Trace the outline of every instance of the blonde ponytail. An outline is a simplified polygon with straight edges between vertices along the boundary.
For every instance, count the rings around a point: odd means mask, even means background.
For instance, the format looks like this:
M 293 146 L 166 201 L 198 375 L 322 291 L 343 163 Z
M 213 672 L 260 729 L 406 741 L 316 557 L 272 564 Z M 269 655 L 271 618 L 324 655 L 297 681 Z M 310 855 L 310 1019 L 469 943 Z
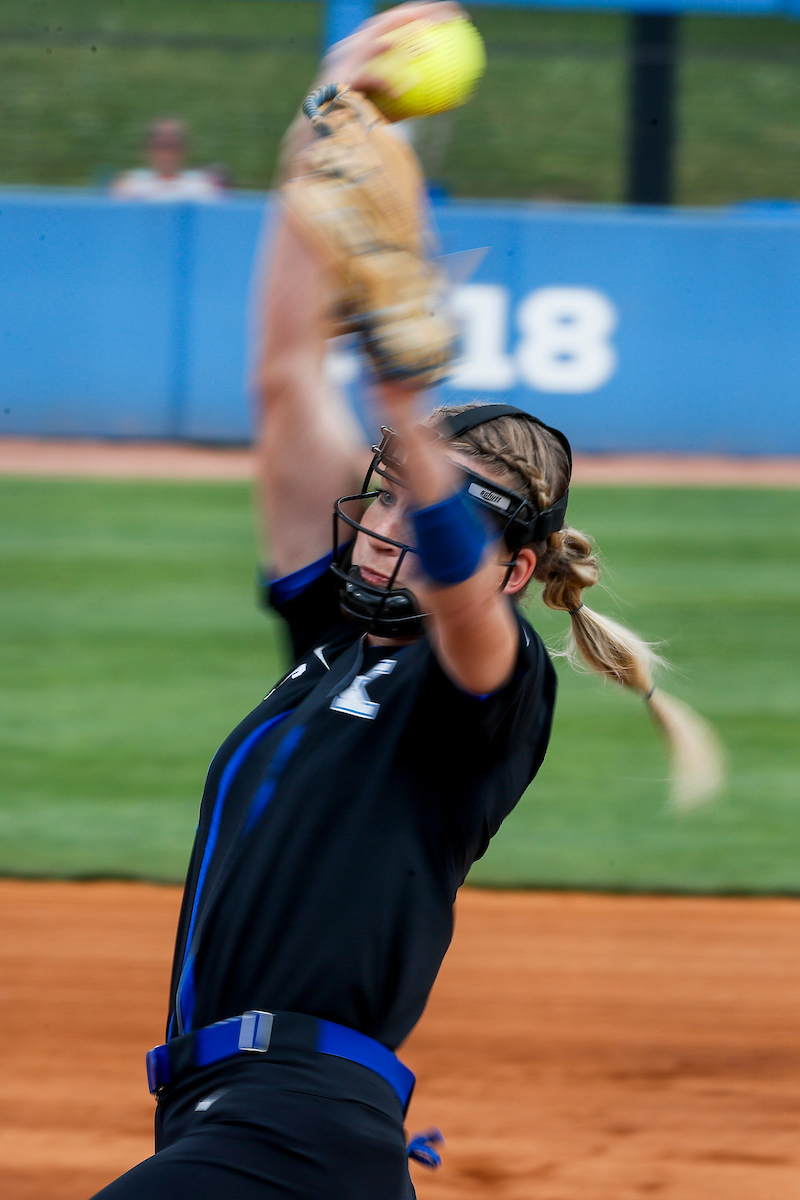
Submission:
M 654 687 L 653 674 L 662 661 L 649 644 L 621 624 L 586 607 L 581 594 L 598 581 L 601 572 L 590 540 L 580 531 L 566 527 L 533 547 L 538 557 L 533 576 L 543 584 L 542 598 L 547 607 L 570 613 L 571 631 L 565 655 L 573 665 L 584 666 L 641 695 L 667 744 L 671 765 L 671 806 L 685 811 L 713 799 L 724 783 L 724 756 L 717 736 L 695 711 L 678 699 Z M 569 482 L 569 469 L 563 448 L 547 429 L 510 414 L 485 423 L 461 435 L 453 445 L 509 479 L 516 490 L 532 499 L 541 512 L 564 494 Z M 432 419 L 463 412 L 469 405 L 435 410 Z
M 534 576 L 543 582 L 542 600 L 551 608 L 569 612 L 571 620 L 570 640 L 565 654 L 574 666 L 585 665 L 609 679 L 640 694 L 647 703 L 649 711 L 668 747 L 671 763 L 671 805 L 677 809 L 686 810 L 710 801 L 721 789 L 724 778 L 724 756 L 718 739 L 708 724 L 688 705 L 653 685 L 654 670 L 664 662 L 648 643 L 619 623 L 588 608 L 582 601 L 582 590 L 598 581 L 599 567 L 590 543 L 584 534 L 567 527 L 549 538 L 537 560 Z
M 725 763 L 723 747 L 713 729 L 688 705 L 660 689 L 654 689 L 648 699 L 649 710 L 666 740 L 671 752 L 671 805 L 678 810 L 689 810 L 712 800 L 722 789 L 725 778 Z

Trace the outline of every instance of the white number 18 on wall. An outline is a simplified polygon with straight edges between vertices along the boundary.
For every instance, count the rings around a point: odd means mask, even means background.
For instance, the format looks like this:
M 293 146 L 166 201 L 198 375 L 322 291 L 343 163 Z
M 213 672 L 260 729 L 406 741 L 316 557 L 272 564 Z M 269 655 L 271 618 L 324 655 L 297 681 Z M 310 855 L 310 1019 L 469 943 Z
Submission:
M 519 338 L 512 352 L 508 353 L 510 293 L 506 287 L 486 284 L 469 284 L 456 289 L 451 300 L 452 310 L 462 326 L 462 355 L 454 369 L 448 385 L 460 389 L 506 390 L 520 381 L 537 390 L 554 393 L 588 393 L 601 387 L 614 375 L 618 356 L 610 340 L 617 324 L 617 311 L 606 295 L 592 288 L 558 286 L 542 287 L 525 295 L 517 306 L 514 319 Z

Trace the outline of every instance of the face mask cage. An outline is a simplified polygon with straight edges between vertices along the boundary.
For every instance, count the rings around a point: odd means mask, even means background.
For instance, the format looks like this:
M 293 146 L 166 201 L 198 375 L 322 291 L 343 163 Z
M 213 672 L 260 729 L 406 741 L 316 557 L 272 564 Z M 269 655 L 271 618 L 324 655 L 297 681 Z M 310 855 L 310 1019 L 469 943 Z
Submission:
M 350 504 L 363 506 L 380 496 L 381 488 L 369 488 L 373 476 L 378 475 L 397 487 L 404 488 L 399 440 L 394 431 L 384 425 L 380 444 L 372 447 L 373 455 L 359 493 L 340 498 L 335 504 L 333 518 L 333 557 L 331 569 L 340 581 L 340 608 L 368 632 L 378 636 L 408 638 L 421 637 L 423 614 L 412 591 L 395 586 L 406 555 L 417 552 L 414 546 L 377 533 L 347 513 L 344 506 Z M 491 523 L 493 532 L 500 536 L 510 551 L 509 559 L 500 563 L 507 569 L 500 590 L 506 586 L 523 546 L 546 540 L 549 535 L 563 527 L 568 498 L 568 492 L 546 510 L 538 511 L 531 500 L 510 488 L 454 463 L 465 482 L 467 494 Z M 384 587 L 368 584 L 350 560 L 353 539 L 342 526 L 356 533 L 362 532 L 371 538 L 395 547 L 400 551 L 391 576 Z M 560 438 L 569 451 L 567 440 L 559 433 Z
M 402 470 L 402 459 L 400 455 L 400 445 L 398 436 L 392 429 L 386 426 L 381 426 L 382 438 L 380 444 L 372 447 L 373 456 L 362 486 L 362 492 L 366 493 L 373 474 L 378 474 L 396 486 L 406 487 L 400 477 Z
M 567 504 L 567 495 L 545 510 L 539 511 L 532 501 L 507 486 L 499 484 L 455 463 L 465 478 L 467 493 L 472 501 L 480 506 L 482 511 L 489 514 L 510 549 L 516 552 L 524 546 L 545 540 L 550 534 L 562 528 Z
M 547 509 L 539 511 L 532 502 L 511 489 L 497 484 L 473 472 L 467 471 L 469 494 L 483 507 L 491 511 L 493 516 L 501 522 L 503 536 L 513 555 L 512 566 L 520 548 L 545 540 L 564 526 L 569 494 L 568 488 L 560 498 Z M 531 414 L 512 405 L 502 404 L 482 404 L 467 407 L 459 412 L 441 416 L 434 427 L 439 436 L 448 441 L 455 441 L 465 433 L 489 421 L 506 416 L 522 418 L 547 431 L 560 445 L 566 457 L 568 480 L 572 473 L 572 453 L 568 439 L 561 431 L 546 425 Z
M 519 556 L 519 551 L 525 546 L 545 540 L 551 533 L 563 527 L 567 501 L 566 495 L 546 510 L 539 512 L 531 501 L 514 490 L 467 469 L 455 463 L 464 478 L 468 496 L 481 510 L 510 551 L 510 557 L 500 563 L 507 569 L 500 587 L 501 592 L 508 583 Z
M 416 598 L 408 588 L 397 587 L 396 582 L 407 554 L 417 552 L 414 546 L 378 533 L 347 513 L 345 506 L 352 503 L 362 506 L 377 499 L 382 489 L 369 487 L 373 476 L 378 475 L 398 487 L 404 487 L 399 475 L 401 463 L 398 453 L 398 437 L 390 428 L 381 427 L 382 439 L 378 446 L 373 446 L 373 456 L 364 479 L 361 492 L 340 498 L 335 504 L 333 518 L 333 556 L 331 570 L 340 582 L 340 606 L 343 612 L 368 632 L 378 636 L 400 638 L 417 638 L 423 633 L 422 614 Z M 353 538 L 350 530 L 395 547 L 400 551 L 389 579 L 384 587 L 367 583 L 362 577 L 358 567 L 351 564 Z

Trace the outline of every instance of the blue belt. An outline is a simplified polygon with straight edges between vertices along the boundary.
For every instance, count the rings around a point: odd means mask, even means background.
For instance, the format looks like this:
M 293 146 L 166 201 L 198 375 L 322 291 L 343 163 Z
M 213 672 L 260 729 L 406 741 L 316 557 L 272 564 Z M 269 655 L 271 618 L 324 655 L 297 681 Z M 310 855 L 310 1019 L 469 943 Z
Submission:
M 173 1038 L 147 1052 L 147 1066 L 149 1089 L 154 1094 L 169 1083 L 176 1083 L 196 1070 L 241 1054 L 266 1054 L 270 1051 L 315 1051 L 355 1062 L 377 1073 L 391 1086 L 405 1111 L 415 1082 L 415 1076 L 388 1048 L 366 1035 L 329 1021 L 304 1014 L 253 1010 Z

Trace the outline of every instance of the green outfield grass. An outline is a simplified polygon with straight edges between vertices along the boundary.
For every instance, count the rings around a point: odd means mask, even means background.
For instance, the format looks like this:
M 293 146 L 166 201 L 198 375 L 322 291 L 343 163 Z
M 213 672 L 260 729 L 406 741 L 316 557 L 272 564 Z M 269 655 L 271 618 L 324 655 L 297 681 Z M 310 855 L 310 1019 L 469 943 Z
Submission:
M 20 875 L 181 877 L 188 856 L 206 766 L 225 734 L 265 693 L 285 664 L 280 623 L 253 606 L 253 534 L 248 491 L 243 485 L 1 480 L 0 657 L 0 872 Z M 663 643 L 675 666 L 668 685 L 713 721 L 727 744 L 732 768 L 727 793 L 714 806 L 682 816 L 667 810 L 663 753 L 642 704 L 560 665 L 561 691 L 552 746 L 541 774 L 472 875 L 478 884 L 626 889 L 800 891 L 800 788 L 798 652 L 800 638 L 800 492 L 577 488 L 571 508 L 573 522 L 595 533 L 606 561 L 608 590 L 595 596 L 595 604 Z M 533 621 L 550 641 L 563 635 L 564 619 L 530 604 Z
M 319 53 L 322 5 L 302 0 L 0 0 L 0 184 L 86 184 L 107 182 L 115 170 L 138 164 L 143 128 L 155 115 L 176 114 L 191 122 L 195 163 L 227 163 L 237 187 L 264 189 L 272 182 L 280 137 L 309 85 Z M 627 20 L 622 14 L 483 8 L 471 12 L 487 43 L 490 65 L 474 99 L 463 109 L 417 125 L 420 150 L 429 174 L 458 196 L 617 201 L 623 198 Z M 800 21 L 689 17 L 683 19 L 678 111 L 677 200 L 684 204 L 721 204 L 754 197 L 800 197 Z

